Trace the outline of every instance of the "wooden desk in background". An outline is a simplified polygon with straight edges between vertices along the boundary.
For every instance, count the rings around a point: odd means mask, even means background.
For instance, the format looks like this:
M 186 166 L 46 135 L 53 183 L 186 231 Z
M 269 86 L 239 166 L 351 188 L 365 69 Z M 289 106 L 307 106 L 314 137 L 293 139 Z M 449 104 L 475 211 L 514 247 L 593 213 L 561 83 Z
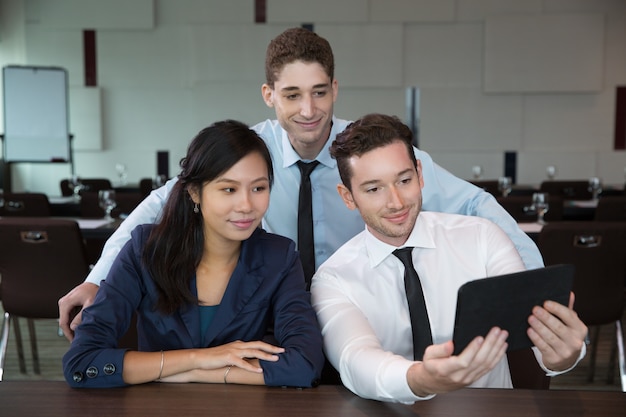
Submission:
M 365 400 L 354 395 L 342 386 L 322 386 L 312 389 L 273 388 L 250 386 L 215 384 L 164 384 L 154 383 L 124 388 L 79 390 L 70 388 L 63 381 L 5 381 L 0 384 L 0 414 L 4 416 L 50 416 L 81 417 L 86 415 L 133 416 L 208 416 L 277 417 L 348 416 L 352 417 L 389 416 L 453 416 L 474 417 L 505 416 L 509 417 L 550 416 L 584 417 L 623 416 L 626 409 L 626 394 L 618 392 L 584 391 L 546 391 L 487 389 L 465 389 L 438 396 L 431 400 L 406 405 Z

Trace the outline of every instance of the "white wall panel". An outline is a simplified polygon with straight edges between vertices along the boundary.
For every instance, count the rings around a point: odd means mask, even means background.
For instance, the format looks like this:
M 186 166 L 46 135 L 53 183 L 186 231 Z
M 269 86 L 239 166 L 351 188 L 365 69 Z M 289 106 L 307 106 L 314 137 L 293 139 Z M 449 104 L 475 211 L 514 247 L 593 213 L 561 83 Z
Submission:
M 114 90 L 102 89 L 102 108 L 106 125 L 103 134 L 103 152 L 76 152 L 76 172 L 83 176 L 103 176 L 115 181 L 117 177 L 114 165 L 121 163 L 127 166 L 128 178 L 129 182 L 135 182 L 144 177 L 156 175 L 156 151 L 161 150 L 170 150 L 170 174 L 175 175 L 178 171 L 179 159 L 185 154 L 187 145 L 197 132 L 192 122 L 191 93 L 187 90 L 168 88 L 143 89 L 139 88 L 119 88 Z
M 488 16 L 508 14 L 533 13 L 538 13 L 542 11 L 544 0 L 539 0 L 457 0 L 457 17 L 459 21 L 482 21 Z
M 545 12 L 607 12 L 613 13 L 619 11 L 626 12 L 626 2 L 623 0 L 543 0 L 544 5 L 543 6 Z
M 427 151 L 436 163 L 458 177 L 467 180 L 473 180 L 473 166 L 477 165 L 483 168 L 482 180 L 493 180 L 503 175 L 504 171 L 504 152 L 484 151 L 479 152 L 473 151 L 460 152 L 446 151 L 432 151 L 427 147 L 421 146 L 421 149 Z
M 254 0 L 156 0 L 156 21 L 157 25 L 161 25 L 209 23 L 217 23 L 222 24 L 232 22 L 250 23 L 254 22 Z
M 626 1 L 624 1 L 625 9 L 623 13 L 618 13 L 607 15 L 607 22 L 605 44 L 605 61 L 611 64 L 605 66 L 605 72 L 604 87 L 610 89 L 615 85 L 626 85 Z
M 589 92 L 600 91 L 602 87 L 604 40 L 604 16 L 599 14 L 558 14 L 559 15 L 507 16 L 490 17 L 486 20 L 485 35 L 485 92 Z
M 260 84 L 265 81 L 264 63 L 266 50 L 270 41 L 289 26 L 242 24 L 234 25 L 207 25 L 191 27 L 191 74 L 192 82 L 217 81 L 254 81 Z
M 405 42 L 404 49 L 405 85 L 409 86 L 428 87 L 472 86 L 478 89 L 482 88 L 482 55 L 483 27 L 479 24 L 457 24 L 423 25 L 411 24 L 405 26 L 404 33 Z
M 371 24 L 369 25 L 316 25 L 316 32 L 327 39 L 332 46 L 335 58 L 335 75 L 341 85 L 353 87 L 403 87 L 403 30 L 401 24 Z
M 26 35 L 26 65 L 57 66 L 64 68 L 68 71 L 68 85 L 84 85 L 84 72 L 83 55 L 82 32 L 77 30 L 46 30 L 38 26 L 29 26 Z
M 440 151 L 444 150 L 457 151 L 466 150 L 470 152 L 479 150 L 503 151 L 520 149 L 522 132 L 521 117 L 522 105 L 520 97 L 503 95 L 493 96 L 484 96 L 479 90 L 455 88 L 447 89 L 432 89 L 426 88 L 421 90 L 421 146 L 427 149 Z
M 51 28 L 104 29 L 150 29 L 154 27 L 154 5 L 152 0 L 25 0 L 26 7 L 27 21 L 32 24 L 36 24 Z
M 605 150 L 611 149 L 613 144 L 614 94 L 609 93 L 600 95 L 589 95 L 585 94 L 571 95 L 530 95 L 524 98 L 524 149 L 531 151 L 538 150 L 562 150 L 565 146 L 570 151 L 577 150 L 582 151 Z
M 188 33 L 181 27 L 168 26 L 151 31 L 102 31 L 97 33 L 97 49 L 98 61 L 97 68 L 99 85 L 109 88 L 128 87 L 135 88 L 145 86 L 185 86 L 189 83 L 188 79 L 190 70 L 188 53 L 190 48 Z
M 339 1 L 333 0 L 267 0 L 267 23 L 276 23 L 291 22 L 297 25 L 304 23 L 345 23 L 366 22 L 368 19 L 368 0 L 343 0 Z
M 626 182 L 626 151 L 614 151 L 610 152 L 598 152 L 597 161 L 597 170 L 596 175 L 602 179 L 604 184 L 609 185 L 616 185 L 623 189 Z
M 571 179 L 575 180 L 586 179 L 596 175 L 597 169 L 597 164 L 595 152 L 571 152 L 566 149 L 561 148 L 560 150 L 538 152 L 534 151 L 519 152 L 518 157 L 518 183 L 538 185 L 543 181 L 548 179 L 546 168 L 554 165 L 557 169 L 556 179 Z
M 100 88 L 94 87 L 69 87 L 69 132 L 74 135 L 73 144 L 73 148 L 74 152 L 82 150 L 98 150 L 102 149 L 102 122 L 101 99 L 101 92 Z
M 268 118 L 275 118 L 274 110 L 267 107 L 261 96 L 261 84 L 253 82 L 221 82 L 219 83 L 209 83 L 195 86 L 192 93 L 192 108 L 193 124 L 198 130 L 218 120 L 233 119 L 252 125 Z
M 405 96 L 405 91 L 401 88 L 355 88 L 343 87 L 340 82 L 338 97 L 335 106 L 335 115 L 340 118 L 348 120 L 355 120 L 369 113 L 380 113 L 398 116 L 401 120 L 405 121 L 406 117 Z
M 431 22 L 452 21 L 455 17 L 455 0 L 439 0 L 435 1 L 429 0 L 369 0 L 370 14 L 370 22 Z

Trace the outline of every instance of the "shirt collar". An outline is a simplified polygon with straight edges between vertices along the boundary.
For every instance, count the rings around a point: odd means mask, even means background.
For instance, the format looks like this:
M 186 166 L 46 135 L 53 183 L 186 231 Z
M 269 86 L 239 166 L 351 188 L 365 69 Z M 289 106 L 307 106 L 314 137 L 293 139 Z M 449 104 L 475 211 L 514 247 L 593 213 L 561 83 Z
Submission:
M 406 242 L 401 247 L 434 248 L 436 247 L 432 231 L 428 226 L 428 222 L 425 216 L 418 215 L 415 225 Z M 366 226 L 365 235 L 365 245 L 371 268 L 375 268 L 387 258 L 394 250 L 399 248 L 381 241 L 372 234 Z
M 332 121 L 332 125 L 329 138 L 316 158 L 317 161 L 326 166 L 333 169 L 336 167 L 336 162 L 330 155 L 329 149 L 334 139 L 339 132 L 336 131 L 338 125 L 333 115 Z M 283 169 L 289 167 L 301 159 L 300 157 L 293 148 L 289 140 L 287 133 L 283 128 L 282 131 Z

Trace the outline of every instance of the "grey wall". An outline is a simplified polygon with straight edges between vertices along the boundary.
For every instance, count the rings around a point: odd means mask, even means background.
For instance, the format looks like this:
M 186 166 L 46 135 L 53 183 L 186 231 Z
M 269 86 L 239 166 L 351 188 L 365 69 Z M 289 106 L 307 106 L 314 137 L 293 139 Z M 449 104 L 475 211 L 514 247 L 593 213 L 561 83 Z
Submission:
M 261 100 L 264 52 L 269 40 L 286 28 L 314 22 L 315 30 L 330 41 L 336 56 L 336 76 L 341 87 L 335 113 L 340 117 L 352 119 L 373 111 L 405 116 L 405 89 L 416 85 L 421 91 L 421 126 L 420 147 L 432 154 L 438 163 L 462 178 L 471 178 L 473 165 L 483 165 L 486 179 L 502 175 L 504 151 L 518 151 L 518 182 L 536 184 L 545 178 L 546 165 L 557 165 L 559 179 L 601 176 L 606 184 L 624 184 L 626 152 L 612 150 L 615 115 L 615 87 L 626 84 L 626 0 L 267 0 L 267 24 L 254 24 L 254 0 L 0 0 L 0 65 L 57 65 L 69 70 L 70 94 L 70 129 L 74 136 L 76 174 L 86 177 L 106 177 L 116 181 L 115 164 L 126 164 L 130 182 L 156 174 L 156 150 L 170 150 L 170 173 L 174 173 L 190 139 L 201 128 L 218 119 L 235 118 L 251 124 L 274 115 Z M 59 180 L 69 175 L 68 164 L 16 164 L 13 168 L 13 189 L 59 194 Z M 97 30 L 98 87 L 84 87 L 82 30 Z

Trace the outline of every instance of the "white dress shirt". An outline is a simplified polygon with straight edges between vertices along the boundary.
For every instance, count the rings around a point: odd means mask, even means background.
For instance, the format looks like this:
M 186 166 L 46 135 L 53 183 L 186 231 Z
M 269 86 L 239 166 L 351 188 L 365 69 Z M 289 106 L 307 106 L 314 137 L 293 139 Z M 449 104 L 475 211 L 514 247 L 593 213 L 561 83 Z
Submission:
M 319 268 L 313 279 L 311 288 L 312 302 L 322 329 L 326 354 L 329 360 L 339 371 L 345 386 L 361 397 L 385 401 L 395 401 L 409 403 L 422 399 L 413 394 L 406 380 L 406 372 L 413 363 L 412 332 L 404 284 L 404 266 L 392 253 L 396 248 L 376 238 L 366 229 L 335 252 L 331 258 Z M 457 290 L 466 281 L 524 270 L 524 265 L 512 242 L 502 230 L 491 222 L 482 218 L 430 212 L 420 212 L 414 229 L 404 246 L 414 247 L 412 254 L 414 266 L 420 278 L 431 325 L 433 343 L 438 344 L 451 340 L 454 326 Z M 508 364 L 505 356 L 492 371 L 470 386 L 476 387 L 512 387 Z
M 529 269 L 544 266 L 541 254 L 534 243 L 517 225 L 516 221 L 500 206 L 492 195 L 473 185 L 458 178 L 434 163 L 431 157 L 425 152 L 415 149 L 416 157 L 421 160 L 425 186 L 422 191 L 423 197 L 423 210 L 454 213 L 485 217 L 496 223 L 510 236 Z M 336 135 L 345 129 L 349 121 L 334 118 L 329 139 L 316 159 L 320 162 L 311 175 L 316 267 L 320 265 L 333 254 L 336 249 L 363 230 L 364 224 L 358 212 L 349 210 L 338 195 L 336 187 L 340 180 L 335 160 L 331 158 L 328 150 Z M 274 183 L 271 191 L 269 208 L 264 219 L 263 226 L 267 231 L 288 237 L 297 242 L 297 205 L 300 181 L 300 172 L 296 163 L 299 157 L 291 146 L 286 132 L 276 120 L 267 120 L 252 127 L 265 141 L 272 156 L 274 167 Z M 172 179 L 159 189 L 152 192 L 129 216 L 107 242 L 99 260 L 87 278 L 88 282 L 98 284 L 105 278 L 119 250 L 130 237 L 130 233 L 136 225 L 157 222 L 162 207 L 176 179 Z

